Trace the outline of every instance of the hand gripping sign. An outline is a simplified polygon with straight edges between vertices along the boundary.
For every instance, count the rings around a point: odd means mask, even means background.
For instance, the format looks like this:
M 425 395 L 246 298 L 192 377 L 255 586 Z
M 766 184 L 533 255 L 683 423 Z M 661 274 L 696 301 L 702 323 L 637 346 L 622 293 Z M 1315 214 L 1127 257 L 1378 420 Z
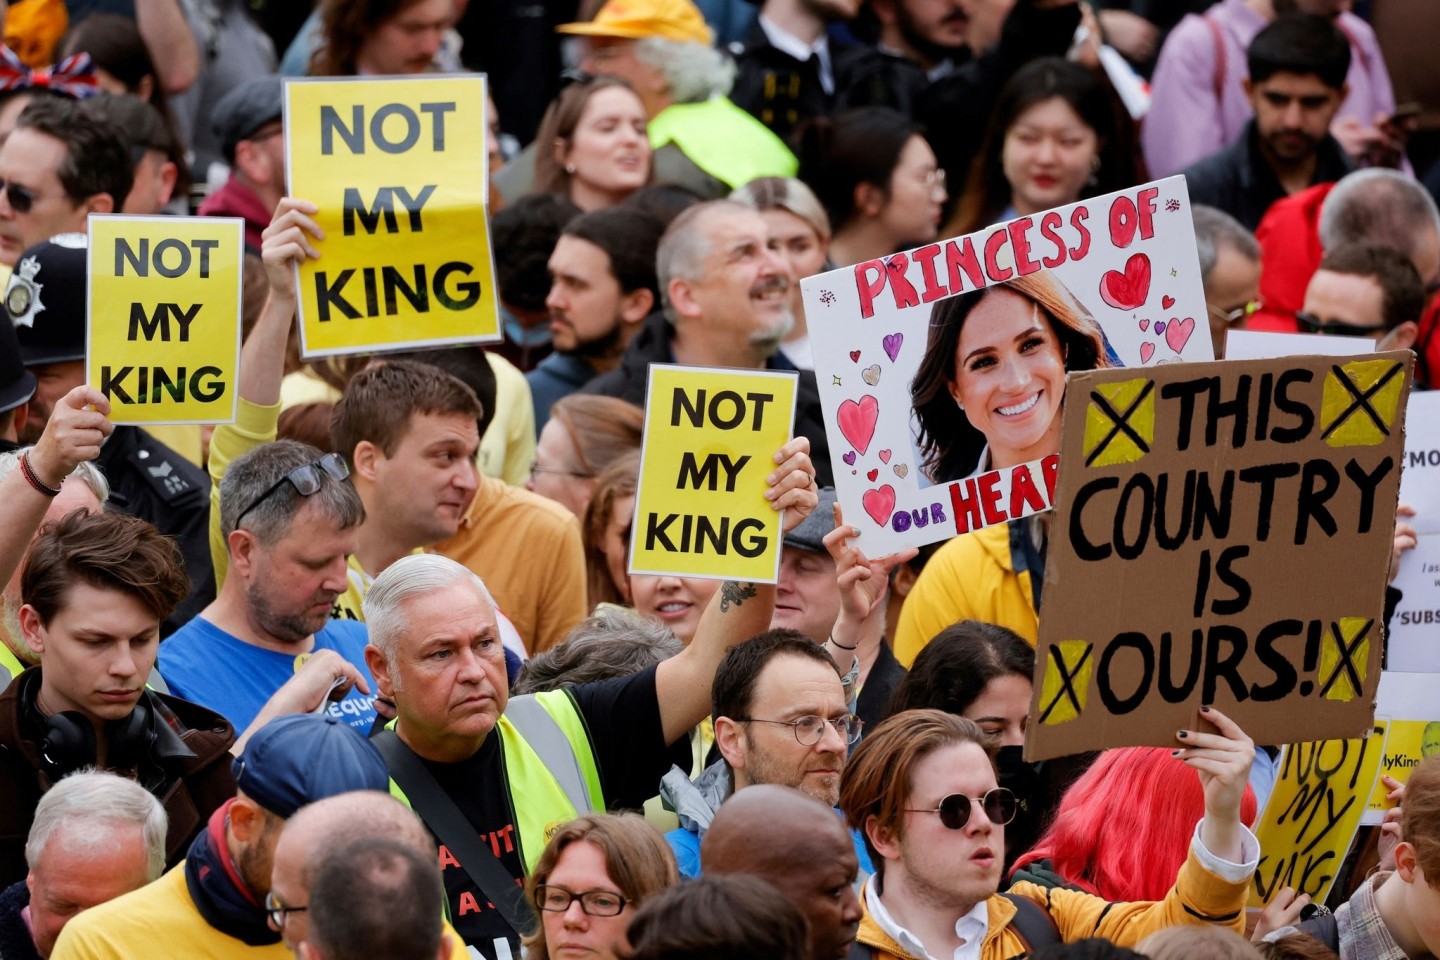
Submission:
M 1076 373 L 1069 376 L 1055 514 L 1051 521 L 1026 757 L 1034 760 L 1120 745 L 1171 746 L 1174 731 L 1193 725 L 1199 705 L 1214 704 L 1261 744 L 1359 737 L 1371 724 L 1380 669 L 1384 600 L 1398 492 L 1412 353 L 1399 351 L 1358 357 L 1296 357 Z
M 483 76 L 440 76 L 418 78 L 291 80 L 284 85 L 287 174 L 292 195 L 315 203 L 325 239 L 315 243 L 321 259 L 304 261 L 297 269 L 302 354 L 308 357 L 500 340 L 493 260 L 488 238 L 485 101 Z
M 1056 477 L 1065 372 L 1116 366 L 1152 368 L 1165 363 L 1214 359 L 1184 178 L 1174 177 L 1014 220 L 982 231 L 805 279 L 802 286 L 836 483 L 847 521 L 859 527 L 872 557 L 1051 509 Z
M 223 423 L 234 421 L 241 335 L 243 220 L 233 218 L 109 216 L 93 215 L 88 218 L 87 382 L 108 397 L 116 424 Z

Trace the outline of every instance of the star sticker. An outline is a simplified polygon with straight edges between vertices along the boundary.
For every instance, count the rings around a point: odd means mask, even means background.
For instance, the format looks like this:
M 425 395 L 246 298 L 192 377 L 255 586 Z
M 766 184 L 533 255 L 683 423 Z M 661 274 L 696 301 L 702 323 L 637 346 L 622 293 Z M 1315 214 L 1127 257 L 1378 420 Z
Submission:
M 841 386 L 842 382 L 841 378 L 837 375 L 832 375 L 832 385 L 837 386 Z
M 1176 268 L 1171 268 L 1170 273 L 1171 277 L 1177 277 L 1178 273 Z

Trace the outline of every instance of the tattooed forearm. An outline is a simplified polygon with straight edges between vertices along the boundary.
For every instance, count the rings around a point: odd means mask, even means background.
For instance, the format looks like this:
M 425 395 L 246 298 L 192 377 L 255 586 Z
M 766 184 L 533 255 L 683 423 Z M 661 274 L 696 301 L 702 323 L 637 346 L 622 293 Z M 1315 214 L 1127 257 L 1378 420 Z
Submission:
M 759 591 L 754 584 L 727 581 L 722 584 L 719 609 L 723 613 L 728 612 L 732 605 L 739 608 L 745 600 L 755 597 Z

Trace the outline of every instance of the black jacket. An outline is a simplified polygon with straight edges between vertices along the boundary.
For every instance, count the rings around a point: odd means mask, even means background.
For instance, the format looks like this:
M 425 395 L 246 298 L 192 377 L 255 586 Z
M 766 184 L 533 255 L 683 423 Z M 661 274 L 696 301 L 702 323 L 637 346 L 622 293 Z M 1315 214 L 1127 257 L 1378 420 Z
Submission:
M 1184 171 L 1191 203 L 1209 205 L 1228 213 L 1253 232 L 1271 205 L 1287 195 L 1268 161 L 1261 151 L 1255 122 L 1252 118 L 1235 142 L 1228 147 L 1193 164 Z M 1316 166 L 1309 185 L 1338 181 L 1353 169 L 1353 165 L 1338 142 L 1327 132 L 1318 149 Z
M 839 103 L 845 102 L 846 85 L 854 68 L 868 56 L 866 48 L 829 37 L 828 42 L 835 91 L 827 95 L 821 83 L 818 61 L 801 61 L 775 47 L 757 21 L 743 42 L 732 43 L 729 49 L 738 69 L 728 98 L 753 115 L 780 138 L 789 142 L 796 128 L 809 119 L 835 112 Z
M 215 598 L 216 584 L 209 544 L 210 479 L 205 472 L 136 426 L 118 426 L 103 446 L 96 462 L 112 488 L 109 509 L 146 520 L 178 543 L 191 584 L 191 593 L 162 624 L 162 636 L 168 636 L 193 618 Z
M 581 392 L 616 397 L 644 407 L 648 380 L 648 368 L 651 363 L 674 363 L 672 326 L 662 313 L 655 312 L 646 319 L 641 329 L 631 341 L 617 368 L 592 380 Z M 833 486 L 833 476 L 815 375 L 812 371 L 799 371 L 794 435 L 810 438 L 811 456 L 819 486 Z M 778 352 L 767 363 L 766 368 L 772 370 L 792 370 L 796 369 Z

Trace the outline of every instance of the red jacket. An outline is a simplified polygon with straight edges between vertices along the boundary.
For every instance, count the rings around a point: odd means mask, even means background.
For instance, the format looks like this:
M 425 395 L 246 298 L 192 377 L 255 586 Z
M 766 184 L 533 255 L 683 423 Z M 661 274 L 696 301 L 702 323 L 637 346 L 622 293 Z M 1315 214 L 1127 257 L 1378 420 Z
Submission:
M 1245 329 L 1278 332 L 1299 332 L 1294 313 L 1302 308 L 1306 289 L 1323 256 L 1318 233 L 1318 225 L 1321 205 L 1335 183 L 1323 183 L 1275 202 L 1265 214 L 1256 231 L 1256 237 L 1262 249 L 1262 270 L 1259 287 L 1263 307 L 1248 319 Z

